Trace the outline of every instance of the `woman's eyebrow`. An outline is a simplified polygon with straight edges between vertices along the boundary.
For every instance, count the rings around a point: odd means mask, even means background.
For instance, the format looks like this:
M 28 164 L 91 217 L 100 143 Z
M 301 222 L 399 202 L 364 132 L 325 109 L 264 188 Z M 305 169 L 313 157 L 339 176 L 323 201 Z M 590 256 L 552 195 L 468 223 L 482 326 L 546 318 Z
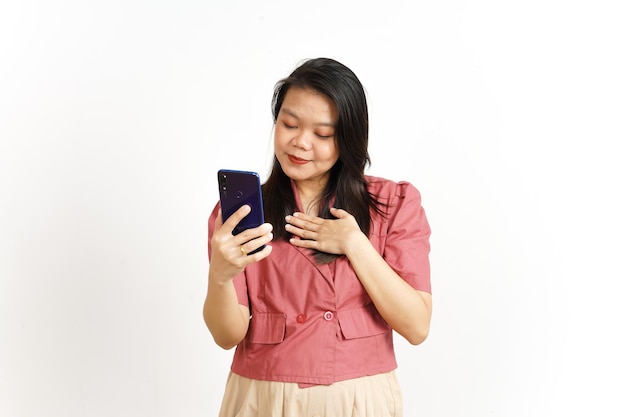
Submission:
M 280 111 L 285 113 L 295 118 L 298 118 L 298 115 L 296 113 L 289 109 L 285 107 L 282 107 Z
M 283 112 L 292 117 L 299 120 L 300 119 L 298 115 L 293 111 L 290 109 L 286 107 L 282 107 L 279 112 Z M 319 123 L 315 123 L 315 126 L 323 126 L 335 128 L 335 123 L 331 122 L 321 122 Z

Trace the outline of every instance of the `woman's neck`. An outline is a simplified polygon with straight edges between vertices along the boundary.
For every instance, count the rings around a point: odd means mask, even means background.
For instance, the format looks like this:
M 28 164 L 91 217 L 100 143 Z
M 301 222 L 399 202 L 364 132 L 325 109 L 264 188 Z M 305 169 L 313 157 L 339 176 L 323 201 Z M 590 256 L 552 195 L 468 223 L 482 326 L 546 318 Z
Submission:
M 325 184 L 296 181 L 295 184 L 303 210 L 307 214 L 317 216 L 319 211 L 319 202 L 323 192 Z

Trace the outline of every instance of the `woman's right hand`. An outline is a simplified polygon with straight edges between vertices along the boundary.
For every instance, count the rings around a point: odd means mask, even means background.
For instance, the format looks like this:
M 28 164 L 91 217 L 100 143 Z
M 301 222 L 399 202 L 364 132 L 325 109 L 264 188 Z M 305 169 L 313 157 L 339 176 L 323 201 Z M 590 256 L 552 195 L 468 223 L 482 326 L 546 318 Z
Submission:
M 265 223 L 255 228 L 248 229 L 236 235 L 231 234 L 235 227 L 244 217 L 250 213 L 249 205 L 244 205 L 223 222 L 221 209 L 215 221 L 215 230 L 212 237 L 211 245 L 210 277 L 222 283 L 231 279 L 242 271 L 248 265 L 259 261 L 270 255 L 272 249 L 269 244 L 273 237 L 271 224 Z M 262 246 L 266 245 L 261 251 L 249 255 L 247 254 Z

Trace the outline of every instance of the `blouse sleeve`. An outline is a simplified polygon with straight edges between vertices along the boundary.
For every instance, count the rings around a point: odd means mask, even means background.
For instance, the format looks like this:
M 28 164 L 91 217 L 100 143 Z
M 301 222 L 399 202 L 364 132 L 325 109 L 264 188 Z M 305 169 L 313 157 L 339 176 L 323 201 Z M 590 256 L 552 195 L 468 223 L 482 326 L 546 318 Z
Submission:
M 398 182 L 395 195 L 391 196 L 388 219 L 387 237 L 383 256 L 387 263 L 406 281 L 415 289 L 431 293 L 429 254 L 430 250 L 430 239 L 431 230 L 421 203 L 421 196 L 418 190 L 411 184 L 407 182 Z
M 249 301 L 248 296 L 246 279 L 245 270 L 233 278 L 233 282 L 238 298 L 239 304 L 249 307 Z M 214 208 L 209 218 L 208 225 L 208 253 L 209 263 L 210 263 L 212 254 L 212 250 L 211 243 L 212 237 L 215 230 L 215 223 L 217 216 L 219 213 L 220 206 L 218 202 Z

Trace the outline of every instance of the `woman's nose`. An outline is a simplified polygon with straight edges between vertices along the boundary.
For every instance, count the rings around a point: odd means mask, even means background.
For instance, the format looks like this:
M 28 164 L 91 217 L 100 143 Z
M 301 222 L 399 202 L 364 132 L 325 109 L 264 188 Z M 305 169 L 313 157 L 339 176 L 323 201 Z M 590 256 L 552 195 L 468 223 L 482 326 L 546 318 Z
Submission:
M 295 146 L 302 149 L 307 150 L 309 150 L 311 146 L 311 138 L 309 134 L 305 131 L 301 131 L 294 137 L 292 141 Z

